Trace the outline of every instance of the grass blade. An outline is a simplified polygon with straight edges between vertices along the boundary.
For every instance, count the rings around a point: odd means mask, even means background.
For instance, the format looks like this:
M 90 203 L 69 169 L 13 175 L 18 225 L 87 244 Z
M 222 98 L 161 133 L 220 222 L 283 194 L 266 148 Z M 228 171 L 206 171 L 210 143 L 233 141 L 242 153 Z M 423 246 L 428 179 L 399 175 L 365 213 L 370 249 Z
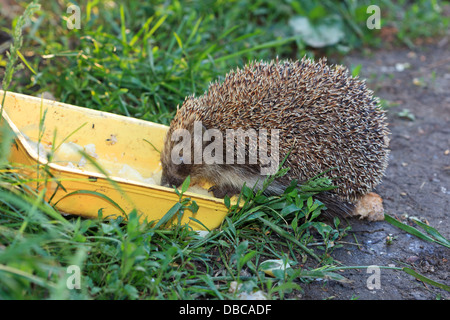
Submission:
M 25 279 L 33 283 L 42 287 L 49 288 L 54 288 L 57 286 L 56 285 L 52 283 L 38 277 L 34 275 L 18 269 L 5 265 L 0 265 L 0 274 L 3 272 L 13 274 L 20 277 Z
M 321 261 L 319 257 L 312 251 L 309 249 L 294 237 L 284 230 L 280 228 L 280 227 L 269 221 L 260 217 L 257 218 L 264 224 L 270 228 L 275 232 L 281 236 L 296 244 L 297 245 L 304 251 L 316 260 L 320 262 Z
M 72 136 L 77 132 L 83 128 L 87 123 L 88 122 L 85 122 L 62 140 L 58 145 L 53 151 L 55 152 L 60 148 L 63 143 L 64 143 Z
M 178 44 L 181 50 L 182 48 L 183 50 L 183 44 L 181 39 L 177 33 L 175 32 L 173 32 L 174 37 L 175 37 Z
M 414 277 L 419 280 L 426 283 L 437 287 L 447 291 L 450 291 L 450 286 L 434 281 L 420 274 L 409 268 L 405 267 L 405 268 L 401 269 L 406 273 L 413 276 Z
M 1 202 L 14 206 L 23 210 L 26 212 L 31 210 L 34 199 L 29 198 L 24 194 L 19 195 L 2 189 L 0 189 L 0 196 Z M 70 224 L 61 214 L 45 202 L 39 205 L 39 210 L 46 214 L 52 218 L 60 222 L 65 226 L 69 226 Z
M 447 242 L 449 242 L 444 238 L 436 231 L 432 228 L 428 226 L 427 225 L 428 230 L 429 230 L 433 229 L 436 233 L 446 241 L 442 242 L 431 237 L 423 233 L 417 229 L 411 226 L 405 224 L 386 214 L 385 215 L 385 221 L 421 239 L 430 242 L 436 243 L 447 247 L 450 248 L 450 246 Z
M 300 278 L 311 278 L 316 279 L 320 278 L 328 280 L 332 280 L 337 281 L 343 283 L 352 283 L 352 281 L 339 274 L 332 272 L 320 270 L 312 270 L 310 271 L 306 270 L 302 270 L 298 276 Z
M 113 200 L 109 197 L 101 193 L 95 191 L 85 190 L 77 190 L 75 191 L 65 195 L 58 200 L 53 206 L 56 207 L 59 202 L 64 199 L 70 196 L 84 194 L 88 194 L 92 195 L 97 196 L 105 200 L 110 203 L 115 207 L 120 210 L 120 212 L 124 215 L 126 215 L 126 212 Z
M 160 219 L 154 227 L 156 229 L 157 229 L 164 225 L 172 219 L 178 211 L 182 208 L 182 204 L 178 202 Z
M 134 46 L 139 39 L 141 35 L 149 26 L 153 20 L 154 18 L 154 16 L 149 17 L 147 20 L 144 24 L 142 28 L 134 35 L 129 44 L 132 48 Z
M 296 37 L 290 37 L 284 39 L 267 42 L 256 46 L 239 51 L 235 52 L 231 54 L 227 55 L 214 59 L 215 62 L 219 62 L 227 60 L 233 58 L 238 57 L 246 53 L 248 53 L 254 51 L 275 47 L 281 46 L 285 44 L 296 40 Z
M 148 33 L 147 35 L 146 33 L 146 37 L 151 37 L 158 28 L 163 24 L 167 17 L 167 15 L 166 15 L 162 17 L 161 17 L 152 28 Z
M 217 297 L 218 299 L 223 300 L 224 300 L 224 298 L 222 294 L 218 291 L 216 285 L 211 278 L 212 277 L 208 274 L 206 274 L 199 277 L 208 285 L 209 289 L 211 289 Z
M 123 4 L 121 4 L 120 9 L 120 14 L 121 26 L 121 30 L 122 42 L 125 44 L 127 44 L 126 30 L 125 17 L 124 9 Z
M 435 241 L 439 243 L 441 243 L 440 244 L 449 248 L 450 248 L 450 241 L 448 240 L 444 237 L 434 228 L 422 222 L 417 219 L 413 219 L 414 222 L 421 227 L 430 235 L 437 240 Z
M 37 75 L 36 71 L 31 67 L 26 59 L 19 50 L 17 50 L 17 54 L 18 56 L 21 60 L 31 72 L 35 75 Z
M 423 240 L 431 242 L 435 242 L 436 241 L 432 238 L 424 234 L 417 229 L 408 225 L 405 224 L 386 214 L 385 215 L 385 221 L 419 238 Z

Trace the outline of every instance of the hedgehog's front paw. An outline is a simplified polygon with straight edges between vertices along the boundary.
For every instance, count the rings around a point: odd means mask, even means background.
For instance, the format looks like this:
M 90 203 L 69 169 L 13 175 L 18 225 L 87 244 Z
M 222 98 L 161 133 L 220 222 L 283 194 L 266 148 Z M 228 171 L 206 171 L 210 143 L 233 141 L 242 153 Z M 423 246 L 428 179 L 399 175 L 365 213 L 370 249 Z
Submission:
M 222 186 L 214 185 L 208 189 L 208 191 L 213 193 L 214 197 L 219 198 L 224 198 L 226 194 L 227 195 L 231 198 L 233 196 L 237 194 L 239 194 L 240 190 L 237 189 L 237 188 L 229 186 Z

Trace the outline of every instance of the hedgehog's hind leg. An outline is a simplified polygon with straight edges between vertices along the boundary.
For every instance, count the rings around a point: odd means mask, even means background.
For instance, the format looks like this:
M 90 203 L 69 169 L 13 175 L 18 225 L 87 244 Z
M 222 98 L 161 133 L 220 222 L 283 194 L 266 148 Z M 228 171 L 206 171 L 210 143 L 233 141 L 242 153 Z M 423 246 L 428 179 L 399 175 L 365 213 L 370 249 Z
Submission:
M 370 221 L 380 221 L 384 220 L 384 211 L 382 198 L 377 194 L 373 192 L 369 192 L 359 198 L 355 204 L 355 208 L 352 215 L 361 217 L 359 219 L 365 218 Z

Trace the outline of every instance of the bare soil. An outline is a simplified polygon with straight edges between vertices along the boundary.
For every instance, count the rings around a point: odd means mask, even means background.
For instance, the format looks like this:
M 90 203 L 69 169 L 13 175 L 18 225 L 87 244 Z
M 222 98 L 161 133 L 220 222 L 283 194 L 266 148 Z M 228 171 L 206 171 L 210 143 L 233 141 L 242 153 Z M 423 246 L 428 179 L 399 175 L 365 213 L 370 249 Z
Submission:
M 344 60 L 347 66 L 362 64 L 360 77 L 367 79 L 368 85 L 388 107 L 388 119 L 391 135 L 389 165 L 383 182 L 375 191 L 383 198 L 385 212 L 403 222 L 408 224 L 408 217 L 416 217 L 425 221 L 435 228 L 446 238 L 450 239 L 450 45 L 450 40 L 447 36 L 433 44 L 414 49 L 385 49 L 363 55 L 350 55 Z M 424 241 L 401 230 L 384 221 L 378 222 L 370 222 L 354 219 L 349 221 L 353 229 L 344 240 L 360 246 L 347 244 L 333 252 L 333 257 L 347 266 L 384 266 L 409 267 L 429 278 L 450 286 L 450 249 L 440 245 Z M 380 269 L 380 285 L 378 289 L 368 289 L 371 283 L 376 284 L 373 280 L 374 271 L 365 269 L 352 270 L 343 270 L 341 274 L 351 280 L 350 284 L 333 281 L 318 281 L 303 285 L 304 292 L 300 298 L 305 299 L 384 299 L 395 300 L 450 299 L 450 292 L 428 285 L 401 271 Z M 394 239 L 389 245 L 388 236 Z

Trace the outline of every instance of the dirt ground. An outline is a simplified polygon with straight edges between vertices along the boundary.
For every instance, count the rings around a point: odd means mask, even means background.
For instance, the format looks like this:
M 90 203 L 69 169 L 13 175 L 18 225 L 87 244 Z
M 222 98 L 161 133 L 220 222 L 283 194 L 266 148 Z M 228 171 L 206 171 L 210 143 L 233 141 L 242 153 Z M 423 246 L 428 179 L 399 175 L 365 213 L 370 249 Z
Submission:
M 383 50 L 364 55 L 351 55 L 346 58 L 346 65 L 362 65 L 360 77 L 367 79 L 368 86 L 389 106 L 388 119 L 391 134 L 389 166 L 383 182 L 375 191 L 382 196 L 386 213 L 407 222 L 407 217 L 417 217 L 426 221 L 448 239 L 450 238 L 450 41 L 448 36 L 433 44 L 412 50 L 402 49 Z M 440 245 L 423 241 L 383 221 L 371 223 L 354 219 L 350 221 L 353 229 L 344 241 L 356 243 L 356 239 L 360 246 L 348 245 L 334 251 L 333 257 L 347 266 L 392 266 L 401 267 L 408 266 L 427 277 L 450 286 L 450 250 Z M 401 271 L 380 269 L 379 288 L 369 289 L 367 284 L 376 284 L 373 277 L 377 271 L 362 269 L 357 270 L 345 270 L 341 274 L 353 281 L 350 285 L 332 281 L 318 281 L 303 286 L 304 292 L 301 299 L 393 299 L 397 300 L 450 298 L 450 292 L 423 283 Z M 387 244 L 386 239 L 390 234 L 394 239 L 391 244 Z

